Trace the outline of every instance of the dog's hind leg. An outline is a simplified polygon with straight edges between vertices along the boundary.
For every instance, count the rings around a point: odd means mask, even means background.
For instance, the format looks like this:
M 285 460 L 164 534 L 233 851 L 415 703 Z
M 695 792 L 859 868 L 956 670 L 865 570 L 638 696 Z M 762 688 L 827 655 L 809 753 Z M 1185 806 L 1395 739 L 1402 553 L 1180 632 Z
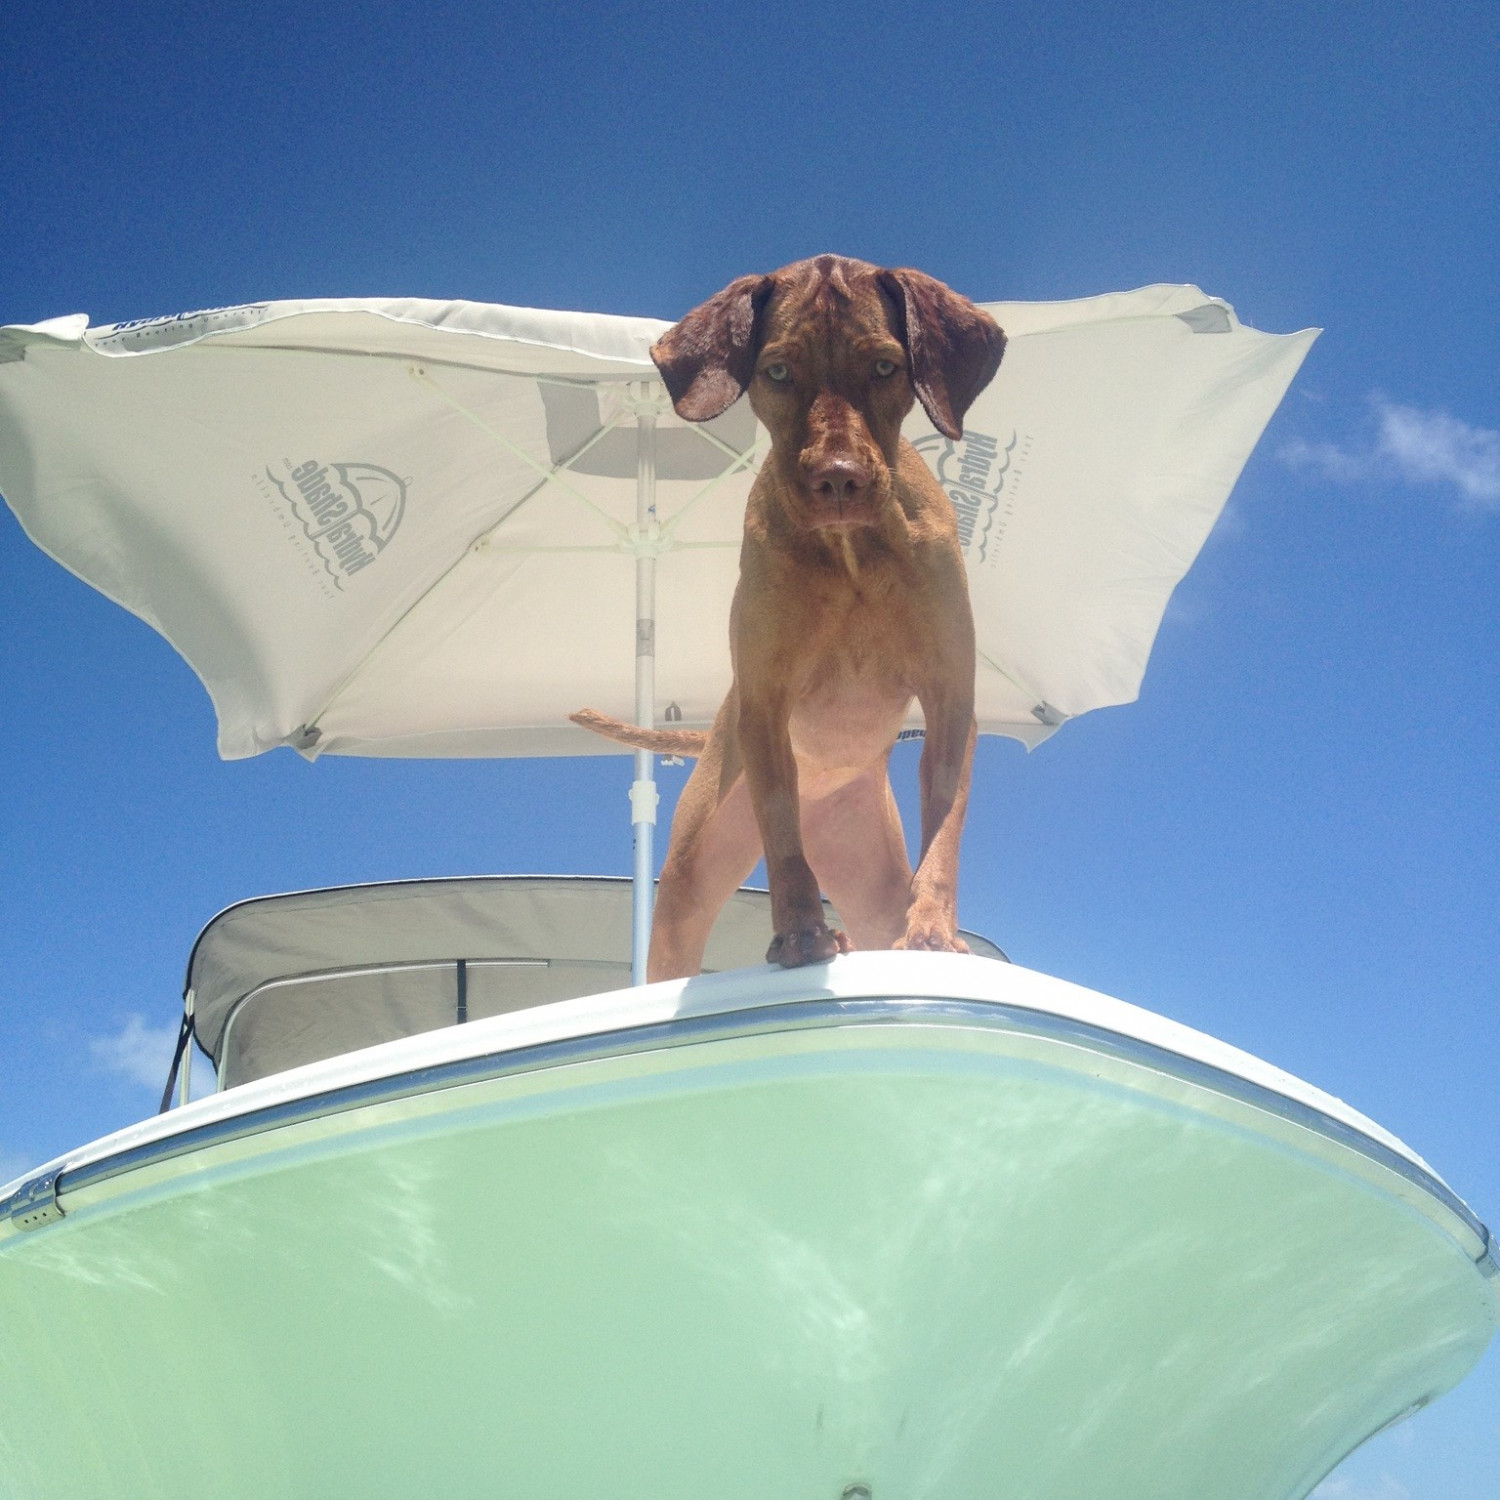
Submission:
M 762 847 L 746 784 L 728 728 L 734 696 L 730 696 L 679 799 L 673 819 L 669 847 L 658 889 L 647 968 L 650 982 L 699 974 L 706 942 L 720 910 L 756 866 Z
M 890 949 L 905 933 L 912 875 L 899 814 L 889 780 L 885 757 L 839 790 L 823 798 L 802 804 L 801 821 L 808 859 L 821 888 L 835 906 L 856 949 Z
M 674 819 L 668 856 L 662 871 L 654 917 L 648 961 L 649 981 L 692 976 L 700 973 L 705 946 L 720 910 L 753 870 L 761 855 L 761 841 L 743 776 L 721 803 L 705 808 L 690 801 L 691 781 L 684 790 Z

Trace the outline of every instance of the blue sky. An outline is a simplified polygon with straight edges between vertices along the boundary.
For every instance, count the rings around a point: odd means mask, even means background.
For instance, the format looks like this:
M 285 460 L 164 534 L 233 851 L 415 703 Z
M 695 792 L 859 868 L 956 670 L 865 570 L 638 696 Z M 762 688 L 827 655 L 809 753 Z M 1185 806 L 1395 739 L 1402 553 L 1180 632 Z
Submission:
M 963 918 L 1026 963 L 1158 1010 L 1241 1045 L 1349 1100 L 1423 1153 L 1493 1226 L 1500 1222 L 1499 856 L 1500 564 L 1500 11 L 1494 6 L 781 6 L 752 7 L 263 4 L 245 8 L 33 3 L 8 15 L 0 140 L 0 323 L 83 311 L 97 323 L 271 297 L 414 294 L 675 317 L 735 276 L 826 250 L 924 268 L 978 299 L 1069 298 L 1159 281 L 1194 281 L 1267 331 L 1325 328 L 1199 561 L 1172 601 L 1139 702 L 1080 719 L 1030 757 L 1008 741 L 982 744 L 964 857 Z M 170 647 L 33 550 L 6 512 L 0 531 L 0 1176 L 146 1113 L 191 937 L 217 908 L 252 893 L 352 880 L 492 870 L 628 871 L 627 762 L 304 764 L 289 752 L 219 764 L 208 699 Z M 1500 1468 L 1500 1352 L 1456 1393 L 1352 1457 L 1318 1492 L 1324 1500 L 1490 1500 Z M 915 752 L 897 768 L 912 827 Z

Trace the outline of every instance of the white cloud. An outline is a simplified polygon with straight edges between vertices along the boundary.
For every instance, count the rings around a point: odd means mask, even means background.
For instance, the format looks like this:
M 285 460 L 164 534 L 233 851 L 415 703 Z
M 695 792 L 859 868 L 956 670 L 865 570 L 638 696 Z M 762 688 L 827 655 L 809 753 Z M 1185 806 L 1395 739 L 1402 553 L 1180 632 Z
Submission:
M 1384 1474 L 1373 1484 L 1338 1474 L 1325 1480 L 1313 1490 L 1308 1500 L 1411 1500 L 1410 1491 L 1392 1475 Z
M 1313 470 L 1325 477 L 1341 483 L 1352 483 L 1372 476 L 1375 471 L 1372 453 L 1360 455 L 1348 452 L 1329 442 L 1311 443 L 1296 438 L 1282 446 L 1279 457 L 1292 467 Z
M 1371 480 L 1452 486 L 1471 507 L 1500 510 L 1500 430 L 1476 427 L 1441 411 L 1424 411 L 1375 396 L 1370 399 L 1379 429 L 1365 449 L 1352 451 L 1330 442 L 1310 443 L 1297 439 L 1283 446 L 1280 455 L 1290 466 L 1312 470 L 1340 484 Z
M 164 1086 L 180 1024 L 175 1021 L 156 1027 L 148 1026 L 140 1014 L 131 1013 L 117 1034 L 89 1039 L 89 1047 L 96 1066 L 105 1071 L 118 1074 L 136 1083 L 158 1090 Z
M 1500 431 L 1474 427 L 1442 412 L 1430 412 L 1376 400 L 1381 426 L 1376 451 L 1395 465 L 1406 478 L 1416 483 L 1451 483 L 1472 503 L 1487 508 L 1500 507 Z

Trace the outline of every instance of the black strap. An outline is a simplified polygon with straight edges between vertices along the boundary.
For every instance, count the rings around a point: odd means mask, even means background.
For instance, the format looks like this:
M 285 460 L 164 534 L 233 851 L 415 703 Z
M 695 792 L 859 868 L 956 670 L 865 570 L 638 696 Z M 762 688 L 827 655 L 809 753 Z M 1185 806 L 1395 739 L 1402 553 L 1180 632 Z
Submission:
M 183 1056 L 194 1034 L 193 1017 L 184 1011 L 167 1080 L 158 1113 L 164 1113 L 169 1110 Z

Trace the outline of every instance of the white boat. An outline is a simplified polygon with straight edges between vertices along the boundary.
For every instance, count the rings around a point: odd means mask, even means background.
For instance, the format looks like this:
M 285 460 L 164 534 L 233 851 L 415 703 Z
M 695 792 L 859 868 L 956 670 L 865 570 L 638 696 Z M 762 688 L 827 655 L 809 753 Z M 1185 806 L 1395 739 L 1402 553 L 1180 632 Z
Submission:
M 863 952 L 803 970 L 739 967 L 765 941 L 764 895 L 742 892 L 725 914 L 702 978 L 630 988 L 631 906 L 626 882 L 498 878 L 356 887 L 241 903 L 209 924 L 190 961 L 187 1005 L 222 1089 L 61 1157 L 0 1193 L 0 1492 L 8 1497 L 523 1496 L 726 1500 L 1024 1496 L 1031 1500 L 1297 1500 L 1357 1445 L 1454 1385 L 1479 1358 L 1500 1318 L 1495 1242 L 1453 1192 L 1405 1145 L 1339 1101 L 1238 1050 L 1136 1007 L 990 957 Z

